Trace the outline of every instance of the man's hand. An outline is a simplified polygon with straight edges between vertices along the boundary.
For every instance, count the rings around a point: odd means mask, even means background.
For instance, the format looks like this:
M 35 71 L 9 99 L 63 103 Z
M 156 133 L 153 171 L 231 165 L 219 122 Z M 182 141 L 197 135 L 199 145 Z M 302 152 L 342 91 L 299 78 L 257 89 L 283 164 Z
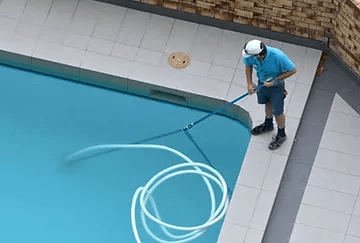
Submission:
M 248 88 L 248 93 L 251 95 L 255 93 L 255 90 L 253 90 L 257 87 L 256 86 L 253 82 L 249 84 L 248 83 L 247 90 Z
M 266 81 L 265 83 L 264 81 L 264 86 L 269 87 L 273 86 L 274 82 L 272 81 L 270 82 Z
M 273 86 L 276 80 L 277 79 L 271 78 L 267 79 L 264 83 L 264 86 L 269 87 Z

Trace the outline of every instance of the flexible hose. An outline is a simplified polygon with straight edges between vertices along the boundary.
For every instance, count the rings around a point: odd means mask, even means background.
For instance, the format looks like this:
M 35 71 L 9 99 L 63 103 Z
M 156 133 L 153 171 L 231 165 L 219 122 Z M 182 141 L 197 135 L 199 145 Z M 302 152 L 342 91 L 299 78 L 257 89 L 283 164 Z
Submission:
M 164 150 L 172 153 L 184 159 L 186 162 L 169 167 L 161 171 L 150 179 L 143 187 L 139 187 L 134 193 L 131 206 L 131 222 L 134 236 L 137 243 L 142 243 L 139 235 L 136 222 L 136 205 L 138 200 L 140 206 L 142 223 L 145 230 L 155 241 L 162 243 L 183 243 L 192 241 L 202 235 L 208 228 L 221 220 L 225 215 L 229 202 L 227 191 L 227 186 L 225 181 L 221 174 L 210 166 L 199 162 L 195 162 L 180 152 L 167 146 L 148 144 L 111 144 L 107 145 L 102 145 L 92 146 L 79 151 L 69 156 L 64 160 L 67 164 L 78 157 L 95 150 L 104 149 L 134 148 L 141 149 L 151 149 Z M 174 225 L 164 222 L 161 218 L 154 199 L 151 195 L 158 186 L 171 178 L 187 174 L 196 174 L 201 176 L 205 183 L 210 194 L 211 206 L 211 212 L 207 221 L 199 225 L 187 227 Z M 149 228 L 146 222 L 146 217 L 159 225 L 162 230 L 169 240 L 162 239 L 154 234 Z M 223 193 L 221 201 L 217 208 L 214 191 L 209 181 L 209 179 L 216 183 Z M 166 229 L 171 229 L 179 231 L 186 231 L 186 233 L 176 235 L 171 233 Z M 146 207 L 149 199 L 155 215 L 151 214 Z M 206 170 L 201 170 L 201 168 Z

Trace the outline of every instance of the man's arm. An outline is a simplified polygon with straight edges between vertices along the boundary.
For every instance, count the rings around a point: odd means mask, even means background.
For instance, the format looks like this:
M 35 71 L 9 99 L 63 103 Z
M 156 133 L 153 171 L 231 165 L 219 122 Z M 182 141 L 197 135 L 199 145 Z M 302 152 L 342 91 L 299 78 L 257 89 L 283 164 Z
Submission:
M 286 72 L 280 75 L 276 78 L 275 82 L 285 79 L 293 75 L 297 72 L 296 68 L 293 69 L 293 70 Z
M 252 79 L 252 77 L 253 67 L 251 66 L 247 66 L 246 64 L 245 69 L 246 74 L 247 88 L 250 95 L 254 93 L 254 90 L 253 89 L 257 86 L 253 83 Z
M 293 75 L 297 72 L 296 68 L 293 69 L 293 70 L 283 73 L 280 75 L 275 79 L 269 82 L 265 82 L 264 85 L 268 87 L 272 86 L 273 85 L 277 82 L 281 80 L 285 79 Z
M 250 83 L 254 83 L 252 81 L 252 77 L 253 67 L 251 66 L 245 66 L 246 76 L 247 85 L 252 84 Z

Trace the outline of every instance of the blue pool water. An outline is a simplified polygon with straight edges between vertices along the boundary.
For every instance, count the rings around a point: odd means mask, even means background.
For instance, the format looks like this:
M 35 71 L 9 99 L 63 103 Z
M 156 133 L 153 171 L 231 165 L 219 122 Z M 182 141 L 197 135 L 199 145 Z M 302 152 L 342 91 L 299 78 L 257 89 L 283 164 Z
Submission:
M 155 174 L 172 165 L 185 162 L 172 154 L 162 151 L 125 149 L 80 161 L 67 170 L 57 170 L 64 157 L 79 150 L 92 145 L 130 143 L 180 128 L 204 116 L 205 112 L 147 99 L 3 66 L 0 67 L 0 242 L 20 243 L 76 243 L 80 242 L 95 243 L 130 243 L 135 242 L 131 227 L 130 212 L 132 196 L 137 188 L 144 185 Z M 189 131 L 216 168 L 224 177 L 230 189 L 234 187 L 250 137 L 248 129 L 240 122 L 220 116 L 213 116 Z M 156 190 L 154 196 L 163 219 L 167 222 L 184 226 L 198 225 L 206 221 L 210 212 L 209 194 L 202 180 L 193 174 L 171 179 Z M 174 135 L 149 142 L 171 147 L 183 153 L 195 161 L 206 162 L 200 153 L 182 132 Z M 193 242 L 215 243 L 218 237 L 222 221 L 212 227 L 201 237 Z M 137 224 L 143 242 L 154 242 L 144 231 L 141 224 Z M 149 224 L 160 236 L 161 232 L 156 226 Z M 222 196 L 219 190 L 215 190 L 218 199 Z

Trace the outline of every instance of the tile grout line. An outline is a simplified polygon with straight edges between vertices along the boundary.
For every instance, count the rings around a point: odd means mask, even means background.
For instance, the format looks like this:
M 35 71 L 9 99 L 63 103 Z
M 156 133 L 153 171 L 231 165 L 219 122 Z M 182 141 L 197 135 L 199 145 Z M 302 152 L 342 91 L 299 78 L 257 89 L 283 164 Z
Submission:
M 75 16 L 75 15 L 80 3 L 80 0 L 77 0 L 77 2 L 76 6 L 74 10 L 75 10 L 72 15 L 71 18 L 71 20 L 73 20 Z M 72 21 L 71 22 L 72 24 Z
M 343 135 L 347 135 L 352 137 L 355 138 L 360 138 L 360 136 L 355 135 L 348 133 L 343 132 L 334 130 L 333 129 L 325 128 L 324 129 L 325 131 L 329 131 L 334 133 L 338 133 Z
M 120 24 L 120 26 L 115 38 L 113 45 L 110 52 L 110 56 L 113 56 L 113 52 L 117 43 L 117 39 L 121 32 L 123 25 L 124 22 L 126 17 L 127 17 L 128 11 L 130 9 L 126 8 L 126 11 L 124 15 Z M 135 56 L 135 60 L 137 55 L 137 54 L 139 50 L 139 46 L 136 54 Z
M 313 167 L 328 171 L 333 172 L 340 173 L 338 174 L 343 174 L 349 176 L 360 178 L 360 174 L 358 175 L 347 173 L 340 171 L 324 167 L 317 166 L 315 163 L 316 163 L 316 159 L 313 166 Z M 297 163 L 301 163 L 305 164 L 306 163 L 300 162 L 294 162 Z
M 329 113 L 332 113 L 340 114 L 353 118 L 359 118 L 360 120 L 360 116 L 358 114 L 356 115 L 351 115 L 347 113 L 341 111 L 337 111 L 333 110 Z
M 344 194 L 348 196 L 351 196 L 356 197 L 356 195 L 354 194 L 352 194 L 345 192 L 337 190 L 335 190 L 319 186 L 311 184 L 306 185 L 309 186 L 310 186 L 314 188 L 327 190 L 328 191 L 339 193 Z
M 332 149 L 326 148 L 328 147 L 323 147 L 323 145 L 319 144 L 319 149 L 326 149 L 326 150 L 339 153 L 351 156 L 360 156 L 357 154 L 351 154 L 338 150 Z
M 309 227 L 322 230 L 328 231 L 333 233 L 340 234 L 346 236 L 346 234 L 342 232 L 335 231 L 330 229 L 320 227 L 307 224 L 298 222 L 295 222 L 295 224 L 303 225 Z
M 347 153 L 340 151 L 334 150 L 329 148 L 323 147 L 318 147 L 322 149 L 322 150 L 326 150 L 329 151 L 339 153 L 343 155 L 347 155 L 353 157 L 358 157 L 358 155 L 355 155 Z
M 47 20 L 52 9 L 53 3 L 54 5 L 54 0 L 52 0 L 51 4 L 47 13 L 44 21 L 44 25 L 42 26 L 45 26 Z
M 327 208 L 325 208 L 318 206 L 302 202 L 301 204 L 304 205 L 318 209 L 320 209 L 326 211 L 332 212 L 334 213 L 338 213 L 343 215 L 350 216 L 353 214 L 351 213 L 345 213 L 340 211 Z M 355 195 L 350 195 L 353 196 Z

